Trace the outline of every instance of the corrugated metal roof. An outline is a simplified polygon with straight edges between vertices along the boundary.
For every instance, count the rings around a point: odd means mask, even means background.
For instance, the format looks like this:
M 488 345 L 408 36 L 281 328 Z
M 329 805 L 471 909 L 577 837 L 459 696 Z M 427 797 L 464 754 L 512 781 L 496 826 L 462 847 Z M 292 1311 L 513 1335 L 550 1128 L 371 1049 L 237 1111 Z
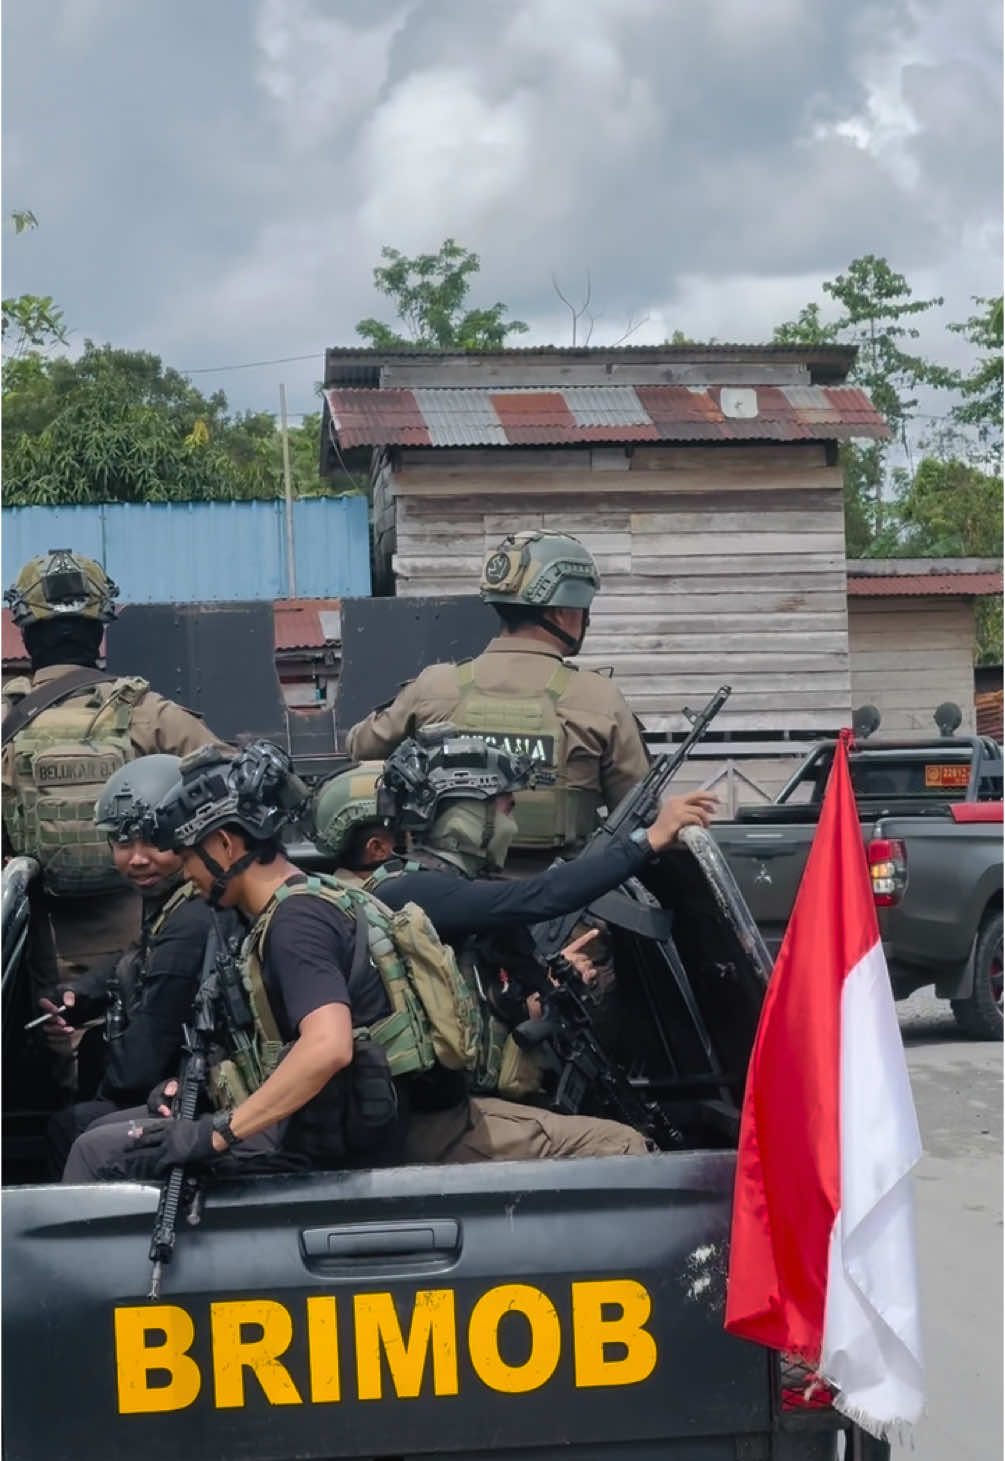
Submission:
M 510 358 L 515 357 L 556 356 L 572 360 L 581 358 L 594 360 L 647 355 L 659 359 L 695 360 L 720 359 L 741 354 L 761 359 L 771 355 L 854 360 L 858 347 L 843 344 L 763 343 L 722 342 L 714 344 L 692 343 L 676 345 L 569 346 L 543 345 L 506 348 L 502 350 L 433 350 L 405 347 L 394 349 L 348 346 L 327 347 L 325 354 L 333 358 L 390 359 Z
M 977 731 L 979 735 L 992 737 L 1001 744 L 1003 737 L 1003 691 L 997 691 L 979 693 L 976 697 L 976 709 Z
M 292 599 L 275 601 L 274 610 L 274 625 L 275 647 L 277 651 L 290 651 L 300 649 L 320 649 L 333 642 L 338 642 L 341 633 L 340 612 L 341 605 L 338 599 Z
M 895 574 L 885 577 L 874 575 L 848 579 L 848 595 L 853 597 L 908 596 L 940 595 L 965 597 L 1003 593 L 1003 573 L 993 573 L 954 573 L 903 575 Z
M 734 388 L 651 385 L 573 386 L 551 390 L 523 388 L 329 388 L 324 392 L 327 408 L 342 448 L 373 445 L 441 446 L 492 445 L 555 445 L 592 442 L 766 440 L 785 441 L 888 437 L 890 429 L 861 389 L 845 387 L 783 387 L 760 385 Z
M 5 669 L 11 669 L 28 664 L 28 658 L 19 629 L 14 623 L 9 609 L 2 609 L 2 661 Z

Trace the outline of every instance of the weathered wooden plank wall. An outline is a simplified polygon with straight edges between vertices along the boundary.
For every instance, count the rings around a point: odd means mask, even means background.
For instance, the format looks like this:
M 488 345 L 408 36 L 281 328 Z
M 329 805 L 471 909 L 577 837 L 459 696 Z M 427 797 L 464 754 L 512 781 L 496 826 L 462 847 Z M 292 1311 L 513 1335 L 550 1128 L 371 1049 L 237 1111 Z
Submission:
M 905 596 L 849 599 L 849 632 L 853 705 L 875 704 L 883 716 L 879 735 L 936 734 L 933 715 L 936 706 L 946 700 L 957 702 L 964 715 L 961 731 L 974 733 L 976 724 L 973 663 L 974 623 L 973 599 Z
M 649 731 L 683 730 L 680 706 L 706 697 L 725 680 L 735 691 L 719 723 L 724 731 L 828 731 L 848 722 L 850 693 L 844 536 L 840 470 L 829 464 L 823 443 L 724 447 L 637 447 L 631 457 L 621 449 L 402 452 L 374 500 L 384 553 L 391 545 L 389 501 L 393 498 L 393 567 L 398 595 L 475 593 L 483 552 L 510 531 L 537 526 L 565 530 L 580 538 L 596 557 L 603 581 L 582 663 L 585 667 L 615 666 L 619 686 Z

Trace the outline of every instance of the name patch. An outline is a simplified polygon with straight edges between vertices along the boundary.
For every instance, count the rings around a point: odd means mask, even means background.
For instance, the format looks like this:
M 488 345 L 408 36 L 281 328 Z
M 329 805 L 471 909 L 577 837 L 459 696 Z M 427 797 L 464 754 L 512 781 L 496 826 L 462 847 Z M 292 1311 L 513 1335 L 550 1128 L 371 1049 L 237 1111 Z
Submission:
M 522 755 L 528 757 L 536 764 L 550 766 L 554 764 L 554 737 L 546 735 L 524 734 L 506 734 L 478 731 L 479 737 L 489 745 L 512 756 Z
M 84 758 L 68 757 L 37 759 L 34 768 L 34 778 L 37 785 L 97 784 L 105 782 L 122 765 L 121 758 L 114 756 Z

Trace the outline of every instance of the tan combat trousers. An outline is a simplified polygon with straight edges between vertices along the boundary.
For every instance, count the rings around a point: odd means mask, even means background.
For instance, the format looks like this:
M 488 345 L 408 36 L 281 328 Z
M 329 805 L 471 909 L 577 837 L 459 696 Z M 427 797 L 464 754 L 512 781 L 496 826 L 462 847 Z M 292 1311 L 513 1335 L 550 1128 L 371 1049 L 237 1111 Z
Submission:
M 621 1155 L 645 1155 L 649 1149 L 645 1137 L 627 1125 L 607 1119 L 560 1114 L 497 1098 L 479 1096 L 458 1107 L 439 1113 L 412 1113 L 405 1146 L 406 1161 L 414 1163 L 470 1163 L 494 1160 L 521 1160 L 554 1157 L 587 1157 Z

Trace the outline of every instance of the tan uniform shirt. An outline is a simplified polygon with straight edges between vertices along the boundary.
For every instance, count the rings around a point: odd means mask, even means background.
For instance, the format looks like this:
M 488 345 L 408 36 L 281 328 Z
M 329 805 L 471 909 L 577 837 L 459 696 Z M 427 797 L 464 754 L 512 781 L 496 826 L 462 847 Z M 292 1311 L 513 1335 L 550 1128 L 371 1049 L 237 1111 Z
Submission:
M 611 681 L 590 671 L 576 670 L 558 700 L 557 711 L 567 743 L 568 785 L 598 791 L 610 809 L 647 773 L 648 760 L 638 727 L 621 693 Z M 423 724 L 450 720 L 461 699 L 456 667 L 450 663 L 429 666 L 402 688 L 391 704 L 378 710 L 348 731 L 347 750 L 356 759 L 382 759 Z M 476 683 L 485 690 L 522 695 L 544 690 L 562 657 L 559 650 L 529 636 L 506 635 L 494 638 L 473 664 Z
M 40 913 L 44 906 L 61 978 L 77 973 L 98 961 L 125 949 L 140 936 L 141 898 L 133 889 L 123 886 L 122 891 L 89 898 L 69 898 L 35 897 L 33 910 Z M 136 756 L 159 753 L 183 756 L 201 746 L 218 740 L 199 717 L 150 690 L 135 704 L 130 721 L 130 737 Z M 35 919 L 36 962 L 42 971 L 35 978 L 50 985 L 55 982 L 51 949 L 47 957 L 37 945 L 41 942 Z M 77 666 L 55 665 L 39 670 L 30 679 L 31 690 L 72 672 Z M 15 741 L 2 748 L 2 779 L 5 790 L 13 785 L 13 764 Z M 76 693 L 86 695 L 110 689 L 107 683 L 93 687 L 83 687 Z M 5 697 L 4 714 L 10 708 Z

